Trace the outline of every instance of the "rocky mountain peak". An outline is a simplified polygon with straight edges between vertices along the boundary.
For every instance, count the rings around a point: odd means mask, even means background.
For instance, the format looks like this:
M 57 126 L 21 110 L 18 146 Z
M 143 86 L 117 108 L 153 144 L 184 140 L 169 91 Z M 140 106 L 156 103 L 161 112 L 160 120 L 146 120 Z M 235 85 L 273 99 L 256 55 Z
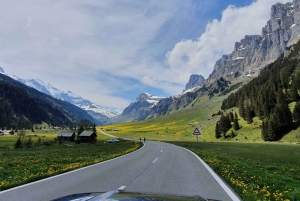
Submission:
M 3 74 L 5 73 L 2 67 L 0 67 L 0 73 L 4 73 Z
M 270 18 L 266 24 L 262 29 L 262 35 L 248 35 L 239 42 L 235 42 L 233 53 L 224 55 L 217 61 L 212 72 L 207 80 L 209 83 L 221 77 L 230 77 L 251 76 L 255 76 L 259 74 L 261 69 L 276 59 L 282 54 L 286 52 L 288 47 L 296 43 L 300 38 L 300 0 L 294 0 L 293 2 L 285 3 L 278 3 L 272 6 Z
M 205 79 L 202 75 L 192 74 L 194 75 L 191 75 L 188 83 L 186 84 L 184 92 L 185 91 L 186 91 L 193 88 L 198 87 L 202 87 L 204 85 Z
M 151 94 L 147 93 L 141 93 L 136 99 L 137 102 L 145 101 L 150 98 Z

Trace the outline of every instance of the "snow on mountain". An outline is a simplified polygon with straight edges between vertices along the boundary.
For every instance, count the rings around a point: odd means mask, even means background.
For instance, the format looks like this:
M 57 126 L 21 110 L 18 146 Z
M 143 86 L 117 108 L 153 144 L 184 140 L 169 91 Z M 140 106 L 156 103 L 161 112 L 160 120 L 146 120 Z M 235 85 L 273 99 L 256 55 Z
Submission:
M 148 93 L 143 93 L 139 95 L 136 99 L 137 102 L 146 101 L 152 105 L 149 107 L 152 107 L 156 105 L 159 101 L 160 100 L 165 98 L 166 97 L 161 97 L 152 95 Z
M 114 118 L 119 115 L 119 113 L 115 111 L 111 110 L 107 108 L 104 108 L 96 104 L 77 95 L 70 91 L 65 92 L 58 89 L 54 87 L 50 84 L 46 84 L 42 81 L 38 79 L 22 79 L 17 77 L 13 75 L 7 75 L 14 79 L 28 86 L 36 89 L 39 91 L 56 98 L 59 99 L 66 101 L 83 109 L 90 113 L 93 116 L 98 116 L 98 120 L 99 119 L 99 115 L 102 116 L 102 115 L 110 119 L 110 118 Z M 0 67 L 0 73 L 4 74 L 4 70 Z M 103 122 L 103 116 L 102 118 L 101 116 L 102 120 Z

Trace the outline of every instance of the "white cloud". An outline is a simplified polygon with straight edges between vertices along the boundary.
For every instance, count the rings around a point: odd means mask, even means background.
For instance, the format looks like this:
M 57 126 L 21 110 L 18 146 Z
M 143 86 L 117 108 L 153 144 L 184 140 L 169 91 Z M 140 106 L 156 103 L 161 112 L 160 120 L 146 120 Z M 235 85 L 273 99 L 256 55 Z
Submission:
M 159 32 L 163 32 L 165 23 L 180 13 L 180 9 L 193 7 L 193 5 L 187 6 L 190 2 L 178 0 L 166 1 L 137 1 L 133 0 L 123 1 L 114 0 L 104 1 L 90 0 L 84 1 L 78 0 L 66 1 L 2 0 L 0 10 L 0 64 L 7 73 L 23 78 L 38 78 L 62 90 L 71 91 L 101 105 L 121 109 L 129 105 L 128 97 L 124 98 L 117 94 L 121 91 L 139 90 L 138 81 L 146 86 L 158 88 L 171 95 L 180 93 L 187 82 L 190 75 L 196 73 L 206 76 L 211 72 L 214 64 L 222 54 L 231 52 L 235 42 L 241 39 L 247 34 L 255 33 L 259 34 L 269 17 L 270 6 L 277 2 L 273 0 L 259 0 L 247 7 L 241 8 L 229 7 L 223 12 L 221 21 L 214 20 L 207 25 L 206 30 L 196 41 L 190 40 L 183 40 L 175 45 L 172 51 L 168 52 L 166 63 L 162 64 L 152 58 L 147 48 Z M 180 23 L 172 31 L 180 31 Z M 125 80 L 137 80 L 129 83 Z
M 215 62 L 224 54 L 232 53 L 235 42 L 240 41 L 246 35 L 257 34 L 261 34 L 261 29 L 266 23 L 270 16 L 271 5 L 275 4 L 279 0 L 258 0 L 247 6 L 238 8 L 234 6 L 228 6 L 226 10 L 223 11 L 221 20 L 215 19 L 207 24 L 205 32 L 195 41 L 191 40 L 183 40 L 175 45 L 173 49 L 166 54 L 168 64 L 171 71 L 183 71 L 188 72 L 189 75 L 197 73 L 198 74 L 202 74 L 205 78 L 212 72 Z M 288 2 L 288 0 L 284 0 L 280 2 Z M 183 79 L 187 80 L 188 76 Z

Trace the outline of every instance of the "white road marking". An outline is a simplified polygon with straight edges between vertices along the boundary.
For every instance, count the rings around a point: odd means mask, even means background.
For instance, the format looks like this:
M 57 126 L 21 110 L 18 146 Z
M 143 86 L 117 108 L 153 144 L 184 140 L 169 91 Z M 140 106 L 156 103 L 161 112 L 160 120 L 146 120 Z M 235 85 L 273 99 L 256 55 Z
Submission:
M 241 201 L 236 195 L 223 181 L 203 160 L 196 154 L 193 152 L 185 148 L 181 147 L 182 148 L 188 151 L 198 158 L 198 159 L 210 173 L 219 184 L 224 190 L 233 201 Z
M 29 186 L 34 184 L 42 182 L 53 179 L 60 176 L 69 174 L 91 167 L 101 164 L 105 163 L 122 158 L 126 156 L 134 153 L 143 149 L 145 145 L 143 145 L 143 147 L 133 152 L 129 153 L 125 155 L 120 156 L 116 158 L 115 158 L 105 161 L 95 164 L 81 168 L 71 171 L 57 175 L 40 180 L 36 181 L 26 184 L 12 188 L 8 189 L 9 190 L 0 191 L 0 195 L 14 190 L 19 189 L 23 187 Z
M 163 150 L 160 151 L 163 152 Z
M 153 164 L 156 163 L 156 161 L 159 159 L 157 158 L 152 162 Z

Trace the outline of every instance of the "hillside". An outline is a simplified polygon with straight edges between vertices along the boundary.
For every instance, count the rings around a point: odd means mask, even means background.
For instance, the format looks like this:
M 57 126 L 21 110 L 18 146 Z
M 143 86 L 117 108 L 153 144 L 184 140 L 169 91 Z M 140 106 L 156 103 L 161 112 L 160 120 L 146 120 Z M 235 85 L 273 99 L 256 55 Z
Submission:
M 297 118 L 293 113 L 297 101 L 300 106 L 300 41 L 289 49 L 289 53 L 285 58 L 283 55 L 264 69 L 258 77 L 254 78 L 248 77 L 234 78 L 226 80 L 222 78 L 213 84 L 208 88 L 205 87 L 201 88 L 203 94 L 197 97 L 189 104 L 182 109 L 171 114 L 157 118 L 149 120 L 132 123 L 127 123 L 105 127 L 103 128 L 114 127 L 120 128 L 118 132 L 111 133 L 122 136 L 137 138 L 145 136 L 150 139 L 156 140 L 187 141 L 194 141 L 195 137 L 192 135 L 195 127 L 199 128 L 203 135 L 201 141 L 225 141 L 259 142 L 280 140 L 286 142 L 300 143 L 299 114 Z M 236 130 L 230 129 L 226 136 L 216 139 L 215 132 L 216 123 L 219 121 L 222 113 L 225 115 L 230 112 L 238 114 L 240 129 Z M 275 124 L 270 127 L 269 119 L 275 120 Z M 267 131 L 263 131 L 264 125 L 268 125 Z M 231 130 L 234 132 L 235 136 L 230 136 Z
M 79 121 L 83 119 L 87 119 L 95 123 L 99 123 L 85 111 L 65 101 L 59 100 L 40 92 L 17 81 L 3 74 L 0 74 L 0 98 L 1 102 L 0 113 L 0 128 L 4 128 L 8 129 L 15 128 L 19 129 L 26 128 L 30 128 L 34 124 L 39 124 L 44 122 L 50 125 L 57 126 L 72 126 L 76 125 Z
M 24 79 L 17 77 L 13 75 L 7 75 L 15 80 L 20 82 L 41 92 L 61 100 L 66 101 L 84 110 L 101 124 L 105 124 L 111 121 L 111 120 L 119 115 L 118 112 L 111 110 L 110 109 L 101 107 L 101 106 L 81 97 L 81 96 L 77 95 L 70 91 L 65 92 L 59 89 L 58 89 L 50 84 L 45 84 L 42 80 L 36 79 Z M 0 73 L 5 74 L 4 70 L 0 66 Z

